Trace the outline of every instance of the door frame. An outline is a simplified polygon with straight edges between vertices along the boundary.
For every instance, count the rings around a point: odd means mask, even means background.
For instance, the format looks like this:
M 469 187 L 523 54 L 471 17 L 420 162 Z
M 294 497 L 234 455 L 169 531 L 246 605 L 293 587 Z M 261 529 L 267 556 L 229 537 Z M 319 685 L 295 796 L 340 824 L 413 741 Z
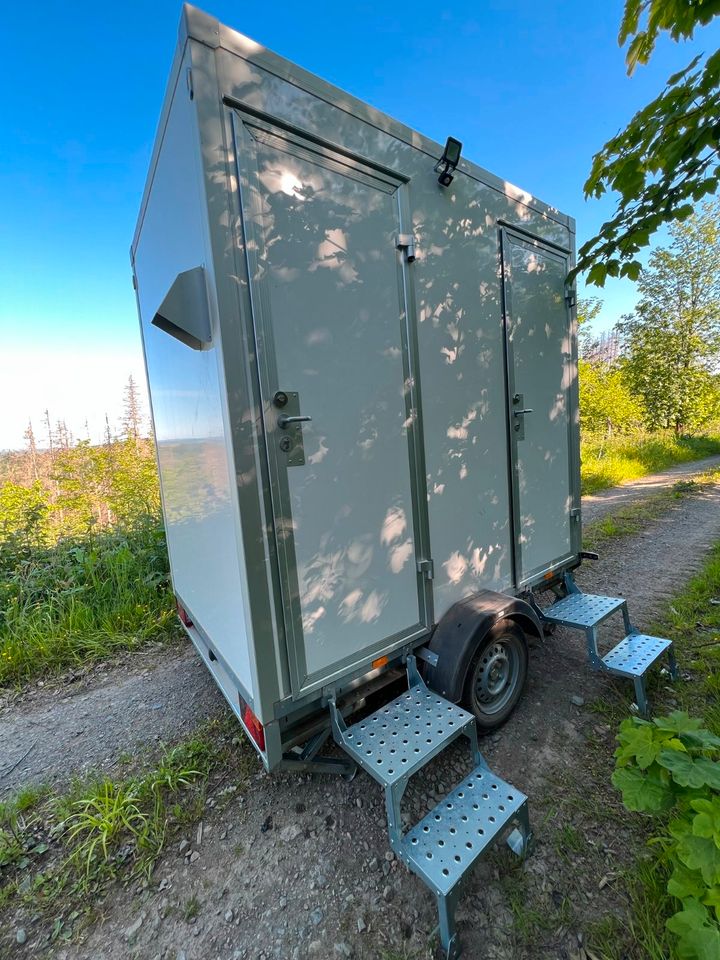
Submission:
M 548 557 L 548 561 L 529 571 L 523 570 L 522 559 L 518 457 L 518 439 L 514 428 L 512 399 L 515 393 L 515 373 L 513 345 L 510 336 L 513 315 L 512 292 L 512 263 L 509 255 L 511 243 L 519 244 L 529 249 L 535 249 L 563 264 L 567 275 L 571 267 L 573 256 L 571 249 L 536 235 L 520 226 L 499 220 L 503 339 L 505 368 L 508 451 L 508 478 L 510 486 L 510 508 L 513 539 L 512 559 L 513 581 L 516 589 L 526 589 L 543 580 L 548 573 L 570 565 L 576 558 L 581 547 L 579 417 L 577 336 L 575 311 L 565 295 L 564 300 L 570 346 L 569 364 L 575 372 L 568 387 L 568 408 L 567 433 L 568 455 L 568 495 L 572 504 L 568 514 L 569 550 L 559 557 Z
M 408 189 L 409 179 L 284 122 L 226 99 L 229 110 L 237 167 L 239 203 L 261 409 L 259 423 L 270 484 L 272 527 L 292 696 L 295 700 L 339 679 L 382 654 L 416 643 L 428 634 L 433 622 L 432 584 L 425 571 L 430 549 L 414 286 L 408 263 L 400 250 L 395 251 L 398 281 L 398 300 L 408 444 L 408 465 L 411 496 L 418 607 L 417 623 L 333 664 L 329 669 L 308 675 L 305 653 L 300 598 L 286 461 L 279 458 L 272 419 L 268 422 L 274 390 L 279 389 L 271 315 L 265 284 L 257 279 L 262 242 L 254 223 L 262 222 L 256 143 L 279 141 L 278 147 L 333 171 L 359 180 L 396 198 L 398 233 L 413 232 Z

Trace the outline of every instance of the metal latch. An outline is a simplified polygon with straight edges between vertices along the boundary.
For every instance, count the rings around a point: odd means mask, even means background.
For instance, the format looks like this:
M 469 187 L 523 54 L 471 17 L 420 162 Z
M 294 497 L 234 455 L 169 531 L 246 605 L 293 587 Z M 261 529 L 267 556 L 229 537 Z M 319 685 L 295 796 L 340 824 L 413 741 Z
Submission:
M 566 291 L 565 297 L 566 303 L 568 307 L 572 309 L 576 306 L 576 291 L 573 289 Z
M 570 509 L 570 518 L 576 521 L 579 521 L 581 517 L 581 507 L 575 507 Z
M 428 580 L 432 580 L 434 577 L 434 564 L 432 559 L 417 560 L 417 571 L 424 574 Z
M 396 248 L 400 250 L 404 250 L 406 254 L 406 260 L 410 263 L 414 261 L 416 257 L 416 242 L 414 236 L 411 234 L 399 234 L 396 238 Z

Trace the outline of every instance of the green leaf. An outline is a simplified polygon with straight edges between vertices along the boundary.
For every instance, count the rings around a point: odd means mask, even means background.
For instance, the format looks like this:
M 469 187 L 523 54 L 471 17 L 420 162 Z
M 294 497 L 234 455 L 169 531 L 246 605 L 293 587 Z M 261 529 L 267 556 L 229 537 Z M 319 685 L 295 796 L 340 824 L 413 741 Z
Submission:
M 667 929 L 678 936 L 677 953 L 682 960 L 720 960 L 720 932 L 709 916 L 707 909 L 696 899 L 690 898 L 683 903 L 683 909 L 666 921 Z
M 690 870 L 681 863 L 676 863 L 672 874 L 667 885 L 667 890 L 670 895 L 682 900 L 692 896 L 701 900 L 708 890 L 699 871 Z
M 611 778 L 614 786 L 621 791 L 625 806 L 630 810 L 648 812 L 658 812 L 669 809 L 673 805 L 675 796 L 670 784 L 664 782 L 661 778 L 660 771 L 652 770 L 648 773 L 644 773 L 632 767 L 622 767 L 615 770 Z
M 622 745 L 616 750 L 615 755 L 619 765 L 625 765 L 633 759 L 642 770 L 652 765 L 665 743 L 654 740 L 654 731 L 651 725 L 647 724 L 640 725 L 632 724 L 623 727 L 618 737 Z
M 679 734 L 689 731 L 698 731 L 702 726 L 702 720 L 690 717 L 686 712 L 677 710 L 663 717 L 656 718 L 652 721 L 656 727 L 661 730 Z
M 702 757 L 695 760 L 687 753 L 675 750 L 664 749 L 658 754 L 657 762 L 671 773 L 673 780 L 680 786 L 696 789 L 709 785 L 716 789 L 720 789 L 720 765 Z
M 677 855 L 682 863 L 691 870 L 697 870 L 701 871 L 703 879 L 708 886 L 720 884 L 720 851 L 713 841 L 687 832 L 677 840 Z

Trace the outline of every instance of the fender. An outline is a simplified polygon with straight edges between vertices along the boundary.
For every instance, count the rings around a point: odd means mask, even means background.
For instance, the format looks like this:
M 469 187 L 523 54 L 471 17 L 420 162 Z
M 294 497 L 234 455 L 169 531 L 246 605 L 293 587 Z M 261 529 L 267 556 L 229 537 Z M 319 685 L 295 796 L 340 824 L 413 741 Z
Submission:
M 539 618 L 529 603 L 525 600 L 488 590 L 483 590 L 456 603 L 445 613 L 438 623 L 427 646 L 438 658 L 436 665 L 426 664 L 425 679 L 430 687 L 455 704 L 461 700 L 467 673 L 473 656 L 483 638 L 498 620 L 513 619 L 525 633 L 531 633 L 542 639 L 543 633 Z

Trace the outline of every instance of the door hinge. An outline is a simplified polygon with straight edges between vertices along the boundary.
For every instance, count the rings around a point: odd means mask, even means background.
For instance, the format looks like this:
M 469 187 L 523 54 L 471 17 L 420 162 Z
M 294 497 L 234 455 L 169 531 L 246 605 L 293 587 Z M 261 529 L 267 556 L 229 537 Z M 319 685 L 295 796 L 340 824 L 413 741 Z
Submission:
M 416 257 L 416 242 L 414 236 L 411 234 L 399 234 L 396 238 L 396 249 L 405 251 L 407 263 L 410 263 L 414 261 Z
M 573 290 L 568 290 L 565 295 L 566 305 L 571 309 L 575 307 L 577 302 L 576 292 L 573 288 Z
M 417 571 L 424 574 L 428 580 L 432 580 L 434 577 L 434 564 L 432 559 L 417 560 Z
M 192 70 L 191 68 L 187 68 L 186 75 L 186 83 L 189 96 L 190 100 L 194 100 L 194 92 Z
M 581 507 L 575 507 L 570 510 L 570 518 L 576 521 L 579 521 L 581 517 Z

